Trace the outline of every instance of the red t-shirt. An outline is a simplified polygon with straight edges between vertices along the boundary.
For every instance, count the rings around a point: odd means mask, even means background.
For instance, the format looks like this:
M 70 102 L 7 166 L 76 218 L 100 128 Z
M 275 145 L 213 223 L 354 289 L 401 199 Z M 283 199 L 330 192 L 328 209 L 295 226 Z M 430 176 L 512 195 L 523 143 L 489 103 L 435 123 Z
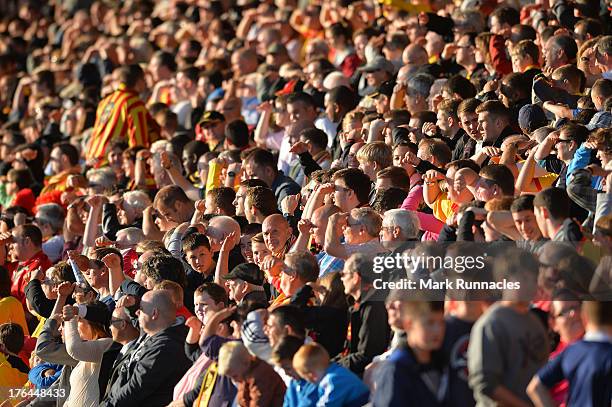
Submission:
M 31 258 L 29 260 L 22 262 L 15 262 L 8 265 L 8 269 L 11 276 L 12 283 L 11 290 L 11 295 L 21 301 L 25 308 L 26 301 L 25 288 L 30 280 L 30 272 L 40 267 L 44 273 L 52 264 L 46 254 L 41 250 Z

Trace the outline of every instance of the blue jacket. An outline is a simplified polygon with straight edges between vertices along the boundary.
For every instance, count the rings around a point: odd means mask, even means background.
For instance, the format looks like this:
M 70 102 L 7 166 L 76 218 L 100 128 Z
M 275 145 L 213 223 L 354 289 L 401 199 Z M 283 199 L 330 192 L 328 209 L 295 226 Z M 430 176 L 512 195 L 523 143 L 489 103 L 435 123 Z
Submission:
M 294 379 L 290 381 L 285 394 L 283 407 L 315 407 L 318 400 L 317 385 L 302 379 Z
M 367 403 L 369 399 L 369 390 L 359 378 L 359 377 L 349 370 L 335 363 L 331 363 L 324 376 L 318 384 L 318 400 L 316 404 L 317 407 L 360 407 Z
M 28 378 L 31 383 L 35 385 L 37 389 L 46 389 L 54 383 L 59 377 L 62 371 L 63 365 L 55 364 L 44 362 L 33 367 L 28 374 Z M 44 377 L 43 374 L 47 369 L 51 369 L 55 370 L 55 374 L 48 377 Z
M 446 390 L 442 401 L 438 401 L 435 396 L 429 389 L 421 377 L 420 366 L 408 348 L 404 347 L 400 347 L 394 351 L 381 367 L 376 378 L 376 391 L 371 402 L 373 407 L 398 407 L 421 406 L 436 407 L 448 405 L 448 374 L 446 374 Z

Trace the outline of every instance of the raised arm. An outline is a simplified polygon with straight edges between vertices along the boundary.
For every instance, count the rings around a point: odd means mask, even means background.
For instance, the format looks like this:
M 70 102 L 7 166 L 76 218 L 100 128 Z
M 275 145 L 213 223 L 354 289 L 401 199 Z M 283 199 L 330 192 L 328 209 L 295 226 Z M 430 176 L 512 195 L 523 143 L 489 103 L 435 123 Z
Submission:
M 200 189 L 195 187 L 185 178 L 181 172 L 180 168 L 174 164 L 168 155 L 168 153 L 164 151 L 160 152 L 161 164 L 164 169 L 169 176 L 171 180 L 174 184 L 179 186 L 185 193 L 189 199 L 193 201 L 197 201 L 200 197 Z
M 107 338 L 88 341 L 84 341 L 80 336 L 78 330 L 78 324 L 76 316 L 78 313 L 78 307 L 70 305 L 66 305 L 63 310 L 66 347 L 68 354 L 76 360 L 86 362 L 97 363 L 101 362 L 104 352 L 109 348 L 112 343 L 112 338 Z
M 344 259 L 348 259 L 348 254 L 344 246 L 340 241 L 340 237 L 342 234 L 342 230 L 343 226 L 347 225 L 348 217 L 348 213 L 337 213 L 332 215 L 329 219 L 326 231 L 324 249 L 326 253 L 332 256 Z

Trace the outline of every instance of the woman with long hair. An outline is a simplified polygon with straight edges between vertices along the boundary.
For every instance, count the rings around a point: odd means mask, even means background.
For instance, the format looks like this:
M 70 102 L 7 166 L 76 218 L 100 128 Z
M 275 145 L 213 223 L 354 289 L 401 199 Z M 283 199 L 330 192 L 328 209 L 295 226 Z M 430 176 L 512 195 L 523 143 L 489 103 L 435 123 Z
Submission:
M 88 306 L 86 317 L 88 319 L 78 317 L 79 308 L 71 305 L 64 306 L 63 313 L 66 347 L 67 353 L 73 358 L 79 362 L 74 368 L 70 376 L 70 392 L 64 405 L 70 407 L 91 407 L 98 406 L 100 401 L 100 386 L 99 379 L 103 356 L 113 343 L 109 330 L 110 314 L 104 303 L 96 302 Z

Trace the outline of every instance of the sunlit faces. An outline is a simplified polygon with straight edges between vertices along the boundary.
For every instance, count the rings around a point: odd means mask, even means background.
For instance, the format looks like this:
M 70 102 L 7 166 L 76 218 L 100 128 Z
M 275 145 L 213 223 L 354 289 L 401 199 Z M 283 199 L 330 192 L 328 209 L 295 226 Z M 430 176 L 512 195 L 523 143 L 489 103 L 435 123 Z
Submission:
M 203 274 L 207 274 L 211 271 L 211 267 L 213 263 L 213 257 L 210 249 L 205 246 L 199 246 L 191 250 L 185 250 L 185 256 L 188 263 L 196 272 Z
M 334 204 L 339 207 L 344 212 L 348 212 L 359 204 L 358 203 L 354 191 L 346 186 L 344 180 L 338 179 L 334 181 L 334 192 L 333 196 Z
M 224 304 L 222 302 L 216 303 L 212 297 L 204 291 L 194 293 L 194 309 L 196 317 L 205 325 L 211 314 L 224 308 Z
M 261 267 L 266 256 L 273 254 L 268 248 L 265 243 L 252 241 L 251 246 L 253 255 L 253 259 L 254 263 Z
M 262 225 L 262 231 L 265 243 L 269 250 L 275 253 L 281 252 L 285 247 L 291 235 L 291 230 L 285 219 L 279 215 L 272 215 L 265 219 Z
M 524 211 L 512 212 L 512 216 L 514 221 L 515 226 L 523 238 L 524 239 L 533 241 L 541 239 L 541 234 L 540 230 L 538 226 L 537 220 L 534 212 L 529 210 L 522 210 Z
M 411 316 L 403 315 L 403 325 L 404 329 L 408 334 L 408 341 L 410 345 L 421 350 L 432 351 L 439 349 L 442 345 L 445 331 L 445 322 L 443 312 L 431 311 L 418 316 Z
M 482 136 L 478 128 L 478 114 L 469 112 L 459 113 L 460 124 L 463 129 L 472 139 L 477 140 L 481 140 Z

